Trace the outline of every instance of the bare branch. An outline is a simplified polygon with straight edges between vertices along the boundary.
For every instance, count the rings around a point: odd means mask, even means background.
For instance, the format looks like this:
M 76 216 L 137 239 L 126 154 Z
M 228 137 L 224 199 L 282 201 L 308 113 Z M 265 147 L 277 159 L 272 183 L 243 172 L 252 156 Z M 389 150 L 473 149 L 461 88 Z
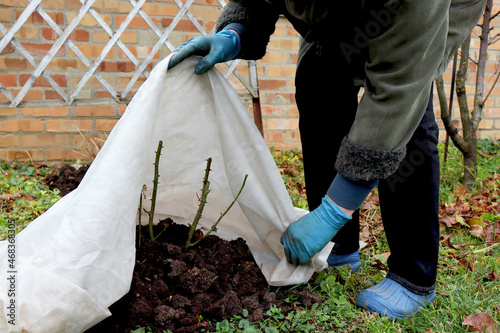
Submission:
M 458 130 L 453 124 L 451 118 L 451 112 L 448 107 L 443 78 L 442 75 L 436 79 L 436 87 L 438 94 L 438 98 L 441 110 L 441 118 L 446 131 L 451 138 L 454 143 L 460 150 L 465 149 L 466 145 L 465 141 L 463 139 L 459 134 Z

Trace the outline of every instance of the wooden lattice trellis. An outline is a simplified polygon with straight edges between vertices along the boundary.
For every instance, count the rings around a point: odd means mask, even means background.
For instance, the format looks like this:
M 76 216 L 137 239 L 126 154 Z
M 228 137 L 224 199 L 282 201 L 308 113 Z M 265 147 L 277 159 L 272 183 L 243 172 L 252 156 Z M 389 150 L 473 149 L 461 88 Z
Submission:
M 110 94 L 113 98 L 107 99 L 108 103 L 125 103 L 134 85 L 141 76 L 148 77 L 149 73 L 146 69 L 162 46 L 164 45 L 172 52 L 176 47 L 169 41 L 169 37 L 184 16 L 188 18 L 203 36 L 213 34 L 215 27 L 208 33 L 189 10 L 195 0 L 188 0 L 184 3 L 180 0 L 174 0 L 179 9 L 171 24 L 162 33 L 152 20 L 141 8 L 146 0 L 128 0 L 132 7 L 126 18 L 115 32 L 92 6 L 96 0 L 79 0 L 82 5 L 77 14 L 63 31 L 42 7 L 41 0 L 28 0 L 29 4 L 10 28 L 6 29 L 4 25 L 0 22 L 0 32 L 4 34 L 0 42 L 0 53 L 11 43 L 16 50 L 35 68 L 16 96 L 11 93 L 0 83 L 0 90 L 8 99 L 12 108 L 25 106 L 23 100 L 38 78 L 43 77 L 60 96 L 65 105 L 84 104 L 103 104 L 106 100 L 83 99 L 77 99 L 78 94 L 93 75 Z M 50 49 L 39 63 L 14 37 L 28 19 L 36 11 L 42 17 L 58 36 Z M 72 90 L 67 93 L 54 81 L 46 70 L 48 65 L 60 49 L 65 43 L 86 66 L 87 70 L 76 86 L 68 88 Z M 91 62 L 68 37 L 78 26 L 81 20 L 88 12 L 111 38 L 96 59 Z M 135 66 L 136 70 L 125 88 L 120 93 L 106 81 L 97 69 L 108 53 L 116 44 Z M 142 63 L 127 47 L 119 38 L 136 15 L 140 15 L 158 38 L 158 40 Z M 227 63 L 227 69 L 224 74 L 227 79 L 233 73 L 250 93 L 254 103 L 254 115 L 260 118 L 259 96 L 257 74 L 254 61 L 248 61 L 249 71 L 248 80 L 239 73 L 236 68 L 240 60 L 235 60 Z M 43 106 L 60 105 L 62 101 L 52 100 L 29 102 L 29 106 Z M 217 0 L 221 6 L 225 6 L 226 2 L 222 0 Z

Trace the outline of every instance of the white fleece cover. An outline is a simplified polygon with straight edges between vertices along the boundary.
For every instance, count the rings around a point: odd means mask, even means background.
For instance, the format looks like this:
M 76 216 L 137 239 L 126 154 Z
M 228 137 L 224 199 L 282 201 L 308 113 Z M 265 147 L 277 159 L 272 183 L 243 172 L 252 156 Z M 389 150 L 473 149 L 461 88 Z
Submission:
M 279 239 L 286 226 L 297 219 L 298 214 L 305 214 L 295 210 L 269 150 L 238 95 L 224 77 L 215 68 L 200 77 L 193 72 L 198 59 L 192 57 L 167 72 L 169 57 L 156 66 L 139 90 L 116 125 L 78 188 L 63 198 L 15 237 L 15 297 L 9 297 L 9 291 L 8 241 L 0 241 L 0 332 L 83 332 L 110 315 L 108 307 L 129 292 L 135 260 L 135 229 L 138 219 L 138 208 L 141 189 L 145 183 L 149 192 L 143 205 L 148 209 L 151 196 L 155 152 L 160 139 L 164 144 L 159 169 L 160 178 L 156 208 L 155 221 L 168 217 L 179 223 L 191 223 L 196 213 L 207 157 L 213 158 L 210 176 L 211 190 L 200 224 L 209 228 L 237 195 L 246 173 L 249 177 L 238 201 L 220 223 L 216 234 L 225 239 L 245 238 L 269 285 L 292 285 L 308 281 L 314 272 L 327 268 L 326 259 L 332 248 L 332 242 L 305 267 L 287 264 Z M 15 325 L 9 324 L 8 308 L 11 298 L 15 300 Z M 142 216 L 143 223 L 147 223 L 147 216 Z

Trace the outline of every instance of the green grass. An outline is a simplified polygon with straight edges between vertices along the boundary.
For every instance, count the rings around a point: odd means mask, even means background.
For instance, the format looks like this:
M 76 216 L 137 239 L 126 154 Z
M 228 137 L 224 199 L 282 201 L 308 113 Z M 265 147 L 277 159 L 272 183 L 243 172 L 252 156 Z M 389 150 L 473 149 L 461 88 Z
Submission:
M 437 296 L 435 302 L 422 310 L 420 314 L 400 321 L 393 321 L 357 308 L 352 302 L 360 291 L 377 283 L 386 276 L 386 260 L 381 254 L 388 252 L 389 248 L 383 230 L 372 225 L 381 223 L 379 207 L 372 207 L 362 216 L 373 229 L 372 241 L 360 253 L 363 264 L 358 272 L 352 276 L 346 268 L 328 269 L 318 273 L 306 284 L 289 288 L 306 288 L 321 295 L 322 303 L 307 309 L 290 297 L 289 302 L 296 303 L 296 310 L 285 315 L 280 308 L 270 308 L 262 322 L 252 323 L 247 320 L 248 312 L 217 323 L 217 332 L 423 332 L 467 332 L 468 328 L 461 324 L 466 317 L 478 312 L 484 312 L 490 315 L 495 322 L 500 323 L 500 247 L 498 239 L 487 243 L 484 236 L 473 236 L 470 232 L 472 228 L 468 225 L 473 217 L 480 218 L 485 227 L 500 229 L 500 217 L 495 213 L 485 210 L 500 201 L 498 196 L 500 184 L 500 146 L 498 141 L 484 140 L 477 144 L 482 154 L 478 156 L 479 169 L 476 184 L 467 192 L 458 197 L 456 191 L 460 186 L 460 179 L 463 171 L 460 152 L 451 145 L 447 163 L 441 165 L 440 203 L 442 207 L 441 214 L 446 214 L 446 206 L 458 209 L 454 214 L 463 216 L 463 224 L 456 224 L 451 228 L 442 225 L 442 236 L 449 236 L 451 247 L 442 242 L 440 246 L 437 285 Z M 59 199 L 58 192 L 49 190 L 43 183 L 46 174 L 52 171 L 51 167 L 36 167 L 19 163 L 0 163 L 0 239 L 5 239 L 8 218 L 15 219 L 17 232 L 21 230 L 32 220 L 44 212 Z M 273 149 L 271 151 L 295 206 L 307 209 L 301 152 L 297 150 L 280 152 Z M 152 332 L 146 328 L 140 328 L 135 332 Z M 441 158 L 444 145 L 439 145 Z

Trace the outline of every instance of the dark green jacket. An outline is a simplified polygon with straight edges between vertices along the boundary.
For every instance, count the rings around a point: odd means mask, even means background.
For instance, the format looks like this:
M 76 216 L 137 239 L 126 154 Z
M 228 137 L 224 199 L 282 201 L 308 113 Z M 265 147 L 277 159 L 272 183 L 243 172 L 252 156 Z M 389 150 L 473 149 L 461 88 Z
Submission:
M 335 166 L 343 176 L 354 181 L 382 179 L 394 172 L 405 153 L 405 147 L 419 123 L 427 105 L 432 81 L 445 70 L 452 56 L 477 23 L 483 12 L 486 0 L 355 0 L 351 1 L 311 0 L 233 0 L 228 3 L 218 21 L 218 31 L 230 23 L 241 23 L 248 28 L 239 57 L 245 59 L 260 59 L 265 53 L 265 49 L 280 13 L 285 15 L 303 38 L 299 52 L 299 67 L 302 54 L 317 41 L 322 43 L 338 45 L 349 61 L 358 62 L 364 82 L 364 94 L 358 106 L 357 115 L 348 137 L 344 140 Z

